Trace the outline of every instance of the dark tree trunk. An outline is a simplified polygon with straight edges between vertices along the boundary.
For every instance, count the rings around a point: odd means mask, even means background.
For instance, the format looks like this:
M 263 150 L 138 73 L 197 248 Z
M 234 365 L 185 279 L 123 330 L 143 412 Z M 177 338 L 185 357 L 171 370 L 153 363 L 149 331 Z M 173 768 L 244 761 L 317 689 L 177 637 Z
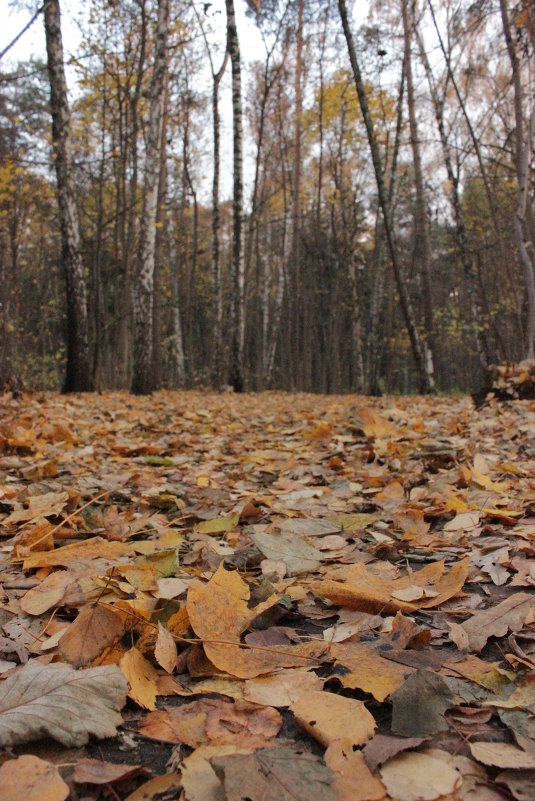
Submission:
M 64 392 L 92 391 L 92 374 L 90 362 L 86 282 L 81 252 L 78 213 L 76 202 L 75 181 L 70 150 L 69 122 L 70 118 L 64 69 L 59 0 L 49 0 L 44 7 L 44 19 L 50 88 L 50 103 L 52 119 L 52 136 L 57 184 L 57 190 L 62 246 L 62 259 L 66 282 L 67 306 L 67 359 Z
M 401 265 L 395 245 L 387 194 L 385 186 L 382 161 L 375 133 L 373 121 L 370 114 L 364 83 L 358 62 L 352 34 L 349 25 L 346 4 L 345 0 L 338 0 L 339 9 L 349 54 L 354 80 L 365 125 L 370 148 L 384 225 L 386 239 L 406 327 L 410 339 L 412 351 L 418 373 L 420 391 L 429 392 L 434 390 L 434 383 L 433 376 L 428 369 L 413 310 L 401 270 Z
M 227 45 L 232 67 L 233 142 L 233 234 L 232 257 L 232 321 L 230 383 L 238 393 L 244 390 L 244 366 L 243 362 L 245 325 L 244 312 L 244 260 L 242 236 L 243 208 L 243 147 L 241 81 L 241 68 L 240 53 L 233 0 L 226 0 L 227 24 Z

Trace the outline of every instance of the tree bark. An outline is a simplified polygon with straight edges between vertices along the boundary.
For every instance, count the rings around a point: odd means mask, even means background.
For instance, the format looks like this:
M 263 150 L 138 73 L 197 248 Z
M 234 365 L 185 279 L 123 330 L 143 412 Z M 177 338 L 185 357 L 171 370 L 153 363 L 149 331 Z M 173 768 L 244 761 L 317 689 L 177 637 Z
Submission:
M 419 387 L 421 392 L 430 392 L 434 390 L 434 382 L 433 375 L 429 371 L 408 292 L 402 275 L 400 261 L 395 245 L 387 194 L 384 181 L 383 168 L 381 156 L 375 133 L 373 121 L 370 114 L 366 93 L 357 57 L 352 34 L 349 24 L 345 0 L 338 0 L 339 10 L 360 105 L 366 129 L 375 175 L 387 243 L 403 314 L 419 378 Z
M 426 338 L 424 345 L 429 374 L 434 377 L 436 357 L 436 344 L 431 277 L 431 250 L 427 209 L 427 202 L 424 183 L 418 126 L 416 115 L 416 105 L 412 66 L 412 41 L 414 26 L 414 2 L 411 0 L 411 8 L 409 12 L 409 0 L 402 0 L 402 14 L 404 34 L 404 59 L 407 89 L 407 100 L 411 146 L 413 159 L 415 196 L 414 219 L 414 242 L 413 247 L 414 263 L 422 278 L 423 292 L 424 321 Z
M 63 388 L 65 392 L 92 391 L 91 365 L 90 361 L 86 280 L 81 252 L 78 213 L 76 202 L 75 181 L 71 156 L 71 147 L 69 126 L 70 116 L 64 67 L 59 0 L 49 0 L 44 7 L 44 23 L 46 39 L 48 72 L 50 85 L 50 103 L 52 119 L 52 138 L 55 163 L 62 248 L 62 259 L 66 283 L 67 305 L 67 358 L 65 383 Z
M 524 271 L 528 306 L 528 315 L 526 337 L 526 358 L 533 360 L 535 353 L 535 298 L 534 269 L 532 258 L 533 246 L 528 233 L 529 228 L 528 221 L 531 211 L 528 187 L 529 175 L 529 167 L 532 155 L 532 143 L 535 120 L 535 103 L 530 117 L 525 143 L 523 133 L 524 124 L 523 117 L 523 94 L 519 63 L 515 45 L 511 32 L 507 0 L 499 0 L 504 34 L 511 66 L 514 91 L 515 125 L 515 162 L 518 186 L 518 203 L 514 215 L 514 230 Z
M 243 144 L 242 121 L 241 76 L 241 64 L 239 42 L 235 17 L 234 0 L 226 0 L 227 26 L 227 46 L 231 61 L 232 75 L 233 141 L 233 232 L 232 255 L 232 322 L 231 347 L 230 383 L 236 392 L 242 392 L 244 388 L 244 344 L 245 328 L 244 305 L 244 257 L 242 236 L 243 222 Z
M 150 100 L 149 121 L 145 159 L 144 196 L 139 248 L 140 256 L 134 299 L 134 318 L 135 326 L 132 392 L 136 394 L 150 394 L 154 388 L 154 379 L 152 365 L 152 325 L 157 205 L 160 163 L 161 133 L 165 78 L 168 54 L 167 44 L 169 25 L 169 0 L 159 0 L 153 72 L 150 87 Z

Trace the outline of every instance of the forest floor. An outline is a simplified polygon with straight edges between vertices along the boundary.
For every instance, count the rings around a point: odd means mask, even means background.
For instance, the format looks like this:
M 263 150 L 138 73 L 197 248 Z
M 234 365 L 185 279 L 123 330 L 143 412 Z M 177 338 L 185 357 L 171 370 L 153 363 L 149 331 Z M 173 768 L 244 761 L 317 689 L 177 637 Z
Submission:
M 124 800 L 251 801 L 398 801 L 535 799 L 535 402 L 494 403 L 476 412 L 469 398 L 319 396 L 276 393 L 241 395 L 192 392 L 161 393 L 145 399 L 122 394 L 67 396 L 37 393 L 0 399 L 0 801 Z

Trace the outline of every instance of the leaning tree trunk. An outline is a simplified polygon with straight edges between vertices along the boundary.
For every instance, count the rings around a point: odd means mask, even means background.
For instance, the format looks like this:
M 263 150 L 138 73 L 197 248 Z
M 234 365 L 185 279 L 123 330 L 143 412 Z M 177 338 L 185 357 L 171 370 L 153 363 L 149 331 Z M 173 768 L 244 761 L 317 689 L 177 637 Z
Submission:
M 152 347 L 153 305 L 157 206 L 159 179 L 164 90 L 168 51 L 167 44 L 169 25 L 169 0 L 159 0 L 154 62 L 150 88 L 149 121 L 145 159 L 144 194 L 139 251 L 140 255 L 138 272 L 134 296 L 134 320 L 135 326 L 132 392 L 136 394 L 148 394 L 154 390 L 154 378 L 152 366 Z
M 244 388 L 244 367 L 243 363 L 245 323 L 244 312 L 244 258 L 242 237 L 243 199 L 243 151 L 240 53 L 233 0 L 226 0 L 227 24 L 227 45 L 232 67 L 233 138 L 233 235 L 232 258 L 232 321 L 230 383 L 236 392 L 241 392 Z
M 409 295 L 402 275 L 399 257 L 395 245 L 387 194 L 385 186 L 382 161 L 369 108 L 367 97 L 362 76 L 357 58 L 352 34 L 348 20 L 347 8 L 345 0 L 338 0 L 339 10 L 360 105 L 366 129 L 374 170 L 383 220 L 386 239 L 406 327 L 410 339 L 412 351 L 419 377 L 420 390 L 424 392 L 430 392 L 434 390 L 434 380 L 425 357 Z
M 67 359 L 64 392 L 92 390 L 91 367 L 90 363 L 86 282 L 80 244 L 79 224 L 71 152 L 69 125 L 70 117 L 64 68 L 59 0 L 49 0 L 44 5 L 44 23 L 46 39 L 48 72 L 50 85 L 50 102 L 52 121 L 52 136 L 57 184 L 57 191 L 62 247 L 62 259 L 66 282 L 67 306 Z

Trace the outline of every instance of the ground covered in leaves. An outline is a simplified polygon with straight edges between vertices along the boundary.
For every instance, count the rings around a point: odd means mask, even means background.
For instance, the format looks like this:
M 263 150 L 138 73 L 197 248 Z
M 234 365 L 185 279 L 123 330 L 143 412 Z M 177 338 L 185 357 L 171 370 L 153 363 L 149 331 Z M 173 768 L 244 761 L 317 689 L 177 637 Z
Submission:
M 531 401 L 492 402 L 476 413 L 470 399 L 324 397 L 271 393 L 245 396 L 186 392 L 139 399 L 120 394 L 63 397 L 54 395 L 3 396 L 0 410 L 0 801 L 122 800 L 135 801 L 381 801 L 535 799 L 535 404 Z

